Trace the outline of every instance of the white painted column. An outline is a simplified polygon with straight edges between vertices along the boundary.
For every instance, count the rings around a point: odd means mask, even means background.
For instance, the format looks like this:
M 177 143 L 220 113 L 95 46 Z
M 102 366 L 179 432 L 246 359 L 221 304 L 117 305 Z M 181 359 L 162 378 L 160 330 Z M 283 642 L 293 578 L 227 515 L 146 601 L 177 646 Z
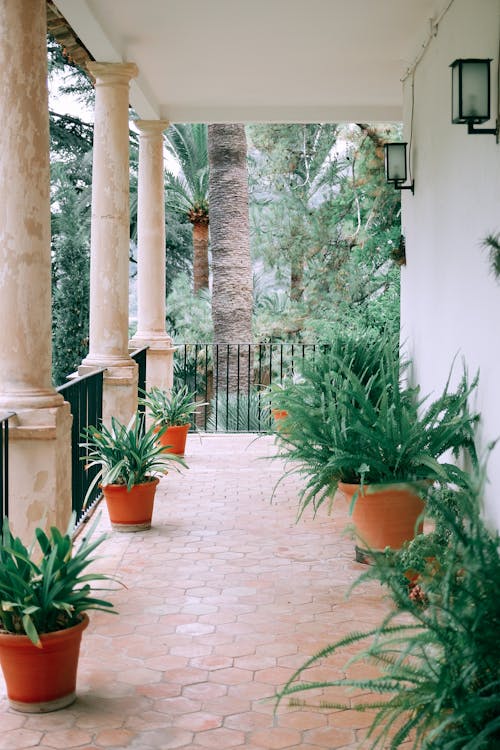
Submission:
M 147 389 L 157 386 L 166 390 L 172 386 L 173 376 L 173 349 L 172 341 L 165 328 L 166 305 L 165 274 L 166 269 L 165 256 L 165 224 L 163 146 L 163 132 L 168 126 L 169 122 L 160 120 L 136 120 L 135 124 L 139 131 L 138 217 L 138 263 L 137 280 L 138 302 L 138 327 L 136 333 L 129 343 L 131 350 L 148 346 L 146 385 Z
M 0 68 L 2 75 L 0 94 L 0 252 L 0 410 L 17 412 L 10 433 L 10 516 L 16 533 L 30 541 L 35 525 L 66 525 L 71 507 L 71 447 L 69 406 L 53 388 L 51 380 L 51 274 L 49 140 L 46 34 L 46 0 L 0 0 Z
M 88 63 L 88 70 L 95 79 L 95 111 L 92 190 L 90 297 L 89 353 L 79 368 L 79 375 L 105 366 L 103 417 L 107 423 L 113 415 L 126 423 L 137 408 L 137 365 L 128 354 L 129 235 L 129 120 L 128 116 L 130 80 L 139 72 L 134 63 Z

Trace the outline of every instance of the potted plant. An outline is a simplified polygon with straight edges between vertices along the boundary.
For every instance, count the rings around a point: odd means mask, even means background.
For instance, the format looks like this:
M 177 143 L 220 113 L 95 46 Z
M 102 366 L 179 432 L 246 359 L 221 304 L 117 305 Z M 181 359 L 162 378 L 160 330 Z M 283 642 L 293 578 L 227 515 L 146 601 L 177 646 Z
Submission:
M 65 707 L 74 701 L 77 669 L 81 637 L 89 621 L 86 611 L 93 609 L 110 611 L 113 604 L 93 595 L 91 583 L 111 579 L 106 575 L 85 571 L 95 559 L 91 554 L 106 536 L 90 541 L 98 519 L 78 545 L 74 545 L 72 536 L 75 518 L 74 514 L 65 535 L 53 527 L 48 535 L 40 528 L 36 529 L 35 540 L 29 549 L 11 533 L 8 520 L 4 519 L 0 545 L 0 664 L 4 675 L 11 707 L 22 712 L 46 712 Z
M 435 520 L 439 511 L 441 528 L 446 530 L 447 544 L 439 543 L 433 551 L 440 563 L 420 584 L 421 597 L 409 596 L 404 566 L 398 566 L 395 555 L 380 554 L 374 555 L 374 565 L 358 579 L 358 583 L 373 577 L 383 584 L 394 605 L 381 624 L 368 632 L 351 633 L 318 652 L 301 667 L 278 693 L 278 701 L 302 691 L 333 686 L 358 690 L 358 698 L 334 707 L 375 712 L 368 734 L 371 748 L 395 750 L 403 745 L 416 749 L 496 750 L 500 745 L 500 683 L 498 678 L 500 659 L 500 599 L 498 595 L 498 582 L 500 578 L 500 535 L 490 528 L 483 518 L 481 484 L 464 476 L 463 487 L 455 487 L 453 504 L 435 494 L 428 497 L 427 513 Z M 299 682 L 305 669 L 321 662 L 324 672 L 330 655 L 338 655 L 334 671 L 338 674 L 338 656 L 344 648 L 351 658 L 349 663 L 367 662 L 380 668 L 380 676 L 357 679 L 326 679 L 320 684 L 307 680 L 307 672 L 303 674 L 304 682 Z
M 206 404 L 196 402 L 196 394 L 189 391 L 186 385 L 173 389 L 169 392 L 155 386 L 145 393 L 144 397 L 140 399 L 140 403 L 146 406 L 158 432 L 158 438 L 163 446 L 165 452 L 183 456 L 185 452 L 186 441 L 188 432 L 191 426 L 191 416 L 196 413 L 197 408 Z M 160 433 L 161 428 L 166 428 Z
M 299 516 L 311 503 L 315 512 L 327 498 L 331 503 L 338 488 L 351 499 L 351 510 L 359 544 L 356 549 L 357 559 L 367 562 L 365 549 L 397 548 L 413 537 L 423 509 L 421 497 L 429 483 L 436 480 L 451 481 L 460 477 L 463 472 L 454 464 L 440 460 L 446 452 L 465 449 L 475 461 L 474 430 L 477 417 L 468 411 L 468 399 L 477 382 L 469 384 L 465 373 L 453 393 L 448 380 L 441 395 L 431 403 L 419 396 L 419 389 L 408 384 L 403 376 L 408 365 L 390 339 L 381 343 L 364 340 L 354 355 L 350 345 L 343 356 L 329 350 L 304 368 L 304 383 L 288 392 L 287 434 L 280 439 L 280 455 L 293 463 L 291 471 L 306 474 L 306 484 L 300 495 Z
M 187 469 L 183 459 L 173 454 L 165 454 L 162 445 L 157 442 L 167 427 L 162 427 L 157 433 L 153 425 L 146 431 L 139 415 L 135 415 L 127 426 L 112 417 L 110 429 L 102 423 L 100 427 L 90 426 L 85 431 L 86 442 L 81 444 L 87 451 L 87 455 L 83 458 L 87 463 L 87 468 L 94 466 L 101 467 L 86 493 L 88 499 L 95 484 L 99 481 L 105 498 L 112 528 L 121 532 L 148 530 L 151 526 L 155 494 L 160 475 L 165 475 L 171 467 L 177 468 L 180 464 Z

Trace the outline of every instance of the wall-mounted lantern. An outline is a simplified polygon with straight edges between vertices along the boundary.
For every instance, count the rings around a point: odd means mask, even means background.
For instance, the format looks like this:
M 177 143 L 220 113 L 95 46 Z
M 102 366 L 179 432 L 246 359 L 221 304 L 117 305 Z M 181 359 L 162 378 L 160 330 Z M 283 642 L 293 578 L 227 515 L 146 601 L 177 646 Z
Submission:
M 491 59 L 457 59 L 451 64 L 452 72 L 452 124 L 468 124 L 468 134 L 496 134 L 498 142 L 498 120 L 496 128 L 477 129 L 473 126 L 486 122 L 491 118 L 490 103 L 490 67 Z
M 407 179 L 407 164 L 406 151 L 407 143 L 403 142 L 385 143 L 385 169 L 387 182 L 394 184 L 395 189 L 402 190 L 410 190 L 414 193 L 414 180 L 408 185 L 404 185 Z

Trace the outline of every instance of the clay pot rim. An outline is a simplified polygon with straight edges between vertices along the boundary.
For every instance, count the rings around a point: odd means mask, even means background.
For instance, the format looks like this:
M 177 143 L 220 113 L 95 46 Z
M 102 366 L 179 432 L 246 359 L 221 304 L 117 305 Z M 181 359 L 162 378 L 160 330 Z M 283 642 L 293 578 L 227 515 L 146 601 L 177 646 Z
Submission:
M 133 488 L 151 484 L 158 484 L 160 480 L 158 476 L 149 475 L 146 481 L 135 484 L 127 491 L 131 491 Z M 104 485 L 100 483 L 98 488 L 102 489 L 106 488 L 127 489 L 127 485 L 123 483 L 109 483 Z
M 89 625 L 89 617 L 85 611 L 79 614 L 80 622 L 67 628 L 63 628 L 45 633 L 38 633 L 43 647 L 44 643 L 51 644 L 49 643 L 67 636 L 71 637 L 73 633 L 79 630 L 83 632 Z M 11 633 L 0 629 L 0 639 L 4 645 L 18 647 L 32 646 L 38 651 L 43 651 L 34 644 L 26 634 L 18 633 Z

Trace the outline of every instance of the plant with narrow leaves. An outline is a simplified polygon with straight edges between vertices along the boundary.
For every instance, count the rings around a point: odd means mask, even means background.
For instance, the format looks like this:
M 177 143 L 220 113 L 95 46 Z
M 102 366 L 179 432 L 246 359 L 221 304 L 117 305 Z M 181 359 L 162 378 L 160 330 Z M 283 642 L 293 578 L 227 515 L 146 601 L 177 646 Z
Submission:
M 63 534 L 53 526 L 48 536 L 40 527 L 35 530 L 35 540 L 29 549 L 10 530 L 8 519 L 4 518 L 0 550 L 0 630 L 10 633 L 27 635 L 36 646 L 41 647 L 40 635 L 72 627 L 80 621 L 82 613 L 92 609 L 110 611 L 113 606 L 110 602 L 93 596 L 92 584 L 97 581 L 115 580 L 105 574 L 84 571 L 96 559 L 91 555 L 107 536 L 103 535 L 91 541 L 98 519 L 93 524 L 90 530 L 76 547 L 73 541 L 75 518 L 74 513 L 67 531 Z
M 87 468 L 98 466 L 101 468 L 91 483 L 86 496 L 86 502 L 98 481 L 103 485 L 118 484 L 126 485 L 128 491 L 135 485 L 150 481 L 153 477 L 167 473 L 170 468 L 177 469 L 179 465 L 188 468 L 182 458 L 174 454 L 165 453 L 158 439 L 166 430 L 166 426 L 161 427 L 158 432 L 154 426 L 145 431 L 140 416 L 136 414 L 126 426 L 113 416 L 110 429 L 102 423 L 100 427 L 90 426 L 84 430 L 83 435 L 87 441 L 79 445 L 86 449 L 86 456 L 81 458 L 87 462 Z
M 210 405 L 210 415 L 206 427 L 207 431 L 248 432 L 260 432 L 268 427 L 270 420 L 269 400 L 259 391 L 251 389 L 248 394 L 233 394 L 226 392 L 220 392 L 217 397 L 212 399 Z
M 301 492 L 299 514 L 311 503 L 315 512 L 325 499 L 333 497 L 339 482 L 359 484 L 411 484 L 418 490 L 422 480 L 459 481 L 463 471 L 451 463 L 438 460 L 449 450 L 455 455 L 463 448 L 475 463 L 474 431 L 478 416 L 469 412 L 468 400 L 477 383 L 477 378 L 469 383 L 465 372 L 455 390 L 451 391 L 449 378 L 439 398 L 428 404 L 428 397 L 420 398 L 418 389 L 403 381 L 408 362 L 401 358 L 392 341 L 361 341 L 350 344 L 341 355 L 335 350 L 327 352 L 304 370 L 304 383 L 289 390 L 285 401 L 288 414 L 286 429 L 280 440 L 280 456 L 293 463 L 291 473 L 298 472 L 306 476 L 306 484 Z
M 154 386 L 139 399 L 139 403 L 145 405 L 156 425 L 161 425 L 166 427 L 173 426 L 182 426 L 190 423 L 193 414 L 196 414 L 198 408 L 205 405 L 205 403 L 196 402 L 196 393 L 188 391 L 188 386 L 184 385 L 180 387 L 175 387 L 169 392 L 158 387 Z
M 500 576 L 500 537 L 497 531 L 491 531 L 483 519 L 480 501 L 481 490 L 476 483 L 466 480 L 463 487 L 455 490 L 455 507 L 440 503 L 439 496 L 429 497 L 427 511 L 433 517 L 439 508 L 441 522 L 450 535 L 448 544 L 435 550 L 441 564 L 434 566 L 433 573 L 419 583 L 422 597 L 409 596 L 402 569 L 395 565 L 392 554 L 374 553 L 374 566 L 359 579 L 357 584 L 369 577 L 378 579 L 388 590 L 395 606 L 379 626 L 367 632 L 354 632 L 319 651 L 295 673 L 277 695 L 278 704 L 286 696 L 294 696 L 301 691 L 335 686 L 374 694 L 374 698 L 324 706 L 376 712 L 368 733 L 371 748 L 395 750 L 405 743 L 414 750 L 497 750 L 500 745 L 500 598 L 497 593 Z M 351 654 L 354 644 L 360 644 L 360 651 L 349 663 L 367 661 L 380 667 L 380 676 L 363 679 L 326 679 L 321 682 L 297 682 L 313 664 L 328 665 L 328 657 L 348 647 Z

